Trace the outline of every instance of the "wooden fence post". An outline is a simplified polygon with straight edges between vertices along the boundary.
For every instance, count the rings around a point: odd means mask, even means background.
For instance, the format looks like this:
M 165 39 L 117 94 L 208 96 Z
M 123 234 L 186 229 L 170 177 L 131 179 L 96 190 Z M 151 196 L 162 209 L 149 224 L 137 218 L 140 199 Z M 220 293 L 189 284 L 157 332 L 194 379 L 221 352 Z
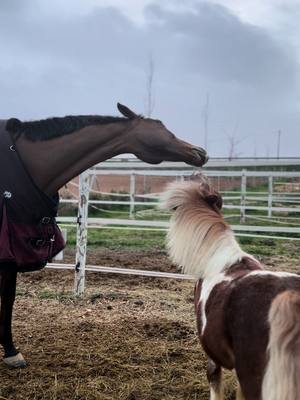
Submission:
M 246 211 L 245 207 L 246 203 L 246 189 L 247 183 L 246 170 L 244 169 L 242 170 L 241 183 L 241 194 L 240 207 L 241 205 L 240 214 L 240 223 L 245 223 L 246 215 Z
M 76 253 L 75 281 L 74 290 L 76 295 L 80 296 L 84 293 L 85 283 L 85 268 L 86 262 L 87 240 L 87 229 L 88 207 L 90 187 L 90 175 L 88 170 L 79 175 L 79 200 L 78 209 L 77 230 Z

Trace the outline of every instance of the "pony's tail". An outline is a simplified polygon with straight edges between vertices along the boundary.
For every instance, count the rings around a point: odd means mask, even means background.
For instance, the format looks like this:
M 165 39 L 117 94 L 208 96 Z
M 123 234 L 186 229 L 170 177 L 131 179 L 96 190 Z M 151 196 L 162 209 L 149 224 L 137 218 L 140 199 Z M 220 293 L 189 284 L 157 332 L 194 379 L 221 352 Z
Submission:
M 262 400 L 300 400 L 300 296 L 299 292 L 287 290 L 276 296 L 271 305 L 269 313 L 270 334 L 269 338 L 268 351 L 269 358 L 263 381 L 262 390 Z

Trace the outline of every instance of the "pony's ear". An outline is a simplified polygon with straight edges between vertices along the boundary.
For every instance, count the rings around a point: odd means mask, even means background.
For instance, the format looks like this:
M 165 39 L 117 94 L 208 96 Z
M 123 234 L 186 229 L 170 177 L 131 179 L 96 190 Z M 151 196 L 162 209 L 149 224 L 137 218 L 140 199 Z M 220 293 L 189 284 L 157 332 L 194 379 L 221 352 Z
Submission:
M 117 103 L 117 107 L 121 114 L 129 119 L 133 119 L 138 118 L 138 115 L 136 114 L 126 106 L 119 103 Z
M 210 191 L 210 187 L 208 177 L 206 176 L 202 173 L 198 171 L 195 171 L 189 178 L 189 180 L 197 182 L 202 186 L 200 187 L 208 192 Z
M 217 207 L 220 211 L 222 208 L 223 202 L 222 198 L 219 193 L 212 193 L 214 194 L 210 194 L 205 197 L 205 201 L 211 206 L 213 207 Z

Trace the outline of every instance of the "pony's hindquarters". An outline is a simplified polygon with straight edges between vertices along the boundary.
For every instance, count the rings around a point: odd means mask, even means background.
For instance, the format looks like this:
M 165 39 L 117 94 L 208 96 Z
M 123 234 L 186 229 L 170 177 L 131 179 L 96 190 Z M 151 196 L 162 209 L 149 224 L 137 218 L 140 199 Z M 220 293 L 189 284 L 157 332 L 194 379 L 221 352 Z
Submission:
M 285 291 L 277 296 L 273 301 L 269 313 L 270 335 L 269 339 L 268 350 L 269 359 L 263 381 L 262 392 L 262 400 L 300 400 L 300 293 L 295 291 Z

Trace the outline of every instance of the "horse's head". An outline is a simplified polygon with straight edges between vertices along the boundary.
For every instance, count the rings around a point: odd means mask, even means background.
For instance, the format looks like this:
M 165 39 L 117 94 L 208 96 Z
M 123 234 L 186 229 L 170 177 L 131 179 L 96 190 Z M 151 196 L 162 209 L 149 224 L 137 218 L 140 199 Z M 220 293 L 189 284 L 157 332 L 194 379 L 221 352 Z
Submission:
M 137 156 L 141 160 L 151 164 L 157 164 L 163 161 L 181 161 L 194 166 L 201 166 L 208 161 L 208 157 L 206 151 L 200 147 L 192 145 L 178 138 L 165 127 L 161 121 L 148 118 L 144 118 L 136 114 L 127 107 L 118 103 L 118 109 L 123 115 L 132 121 L 132 129 L 129 130 L 128 135 L 128 145 L 129 149 L 132 148 L 131 152 Z

